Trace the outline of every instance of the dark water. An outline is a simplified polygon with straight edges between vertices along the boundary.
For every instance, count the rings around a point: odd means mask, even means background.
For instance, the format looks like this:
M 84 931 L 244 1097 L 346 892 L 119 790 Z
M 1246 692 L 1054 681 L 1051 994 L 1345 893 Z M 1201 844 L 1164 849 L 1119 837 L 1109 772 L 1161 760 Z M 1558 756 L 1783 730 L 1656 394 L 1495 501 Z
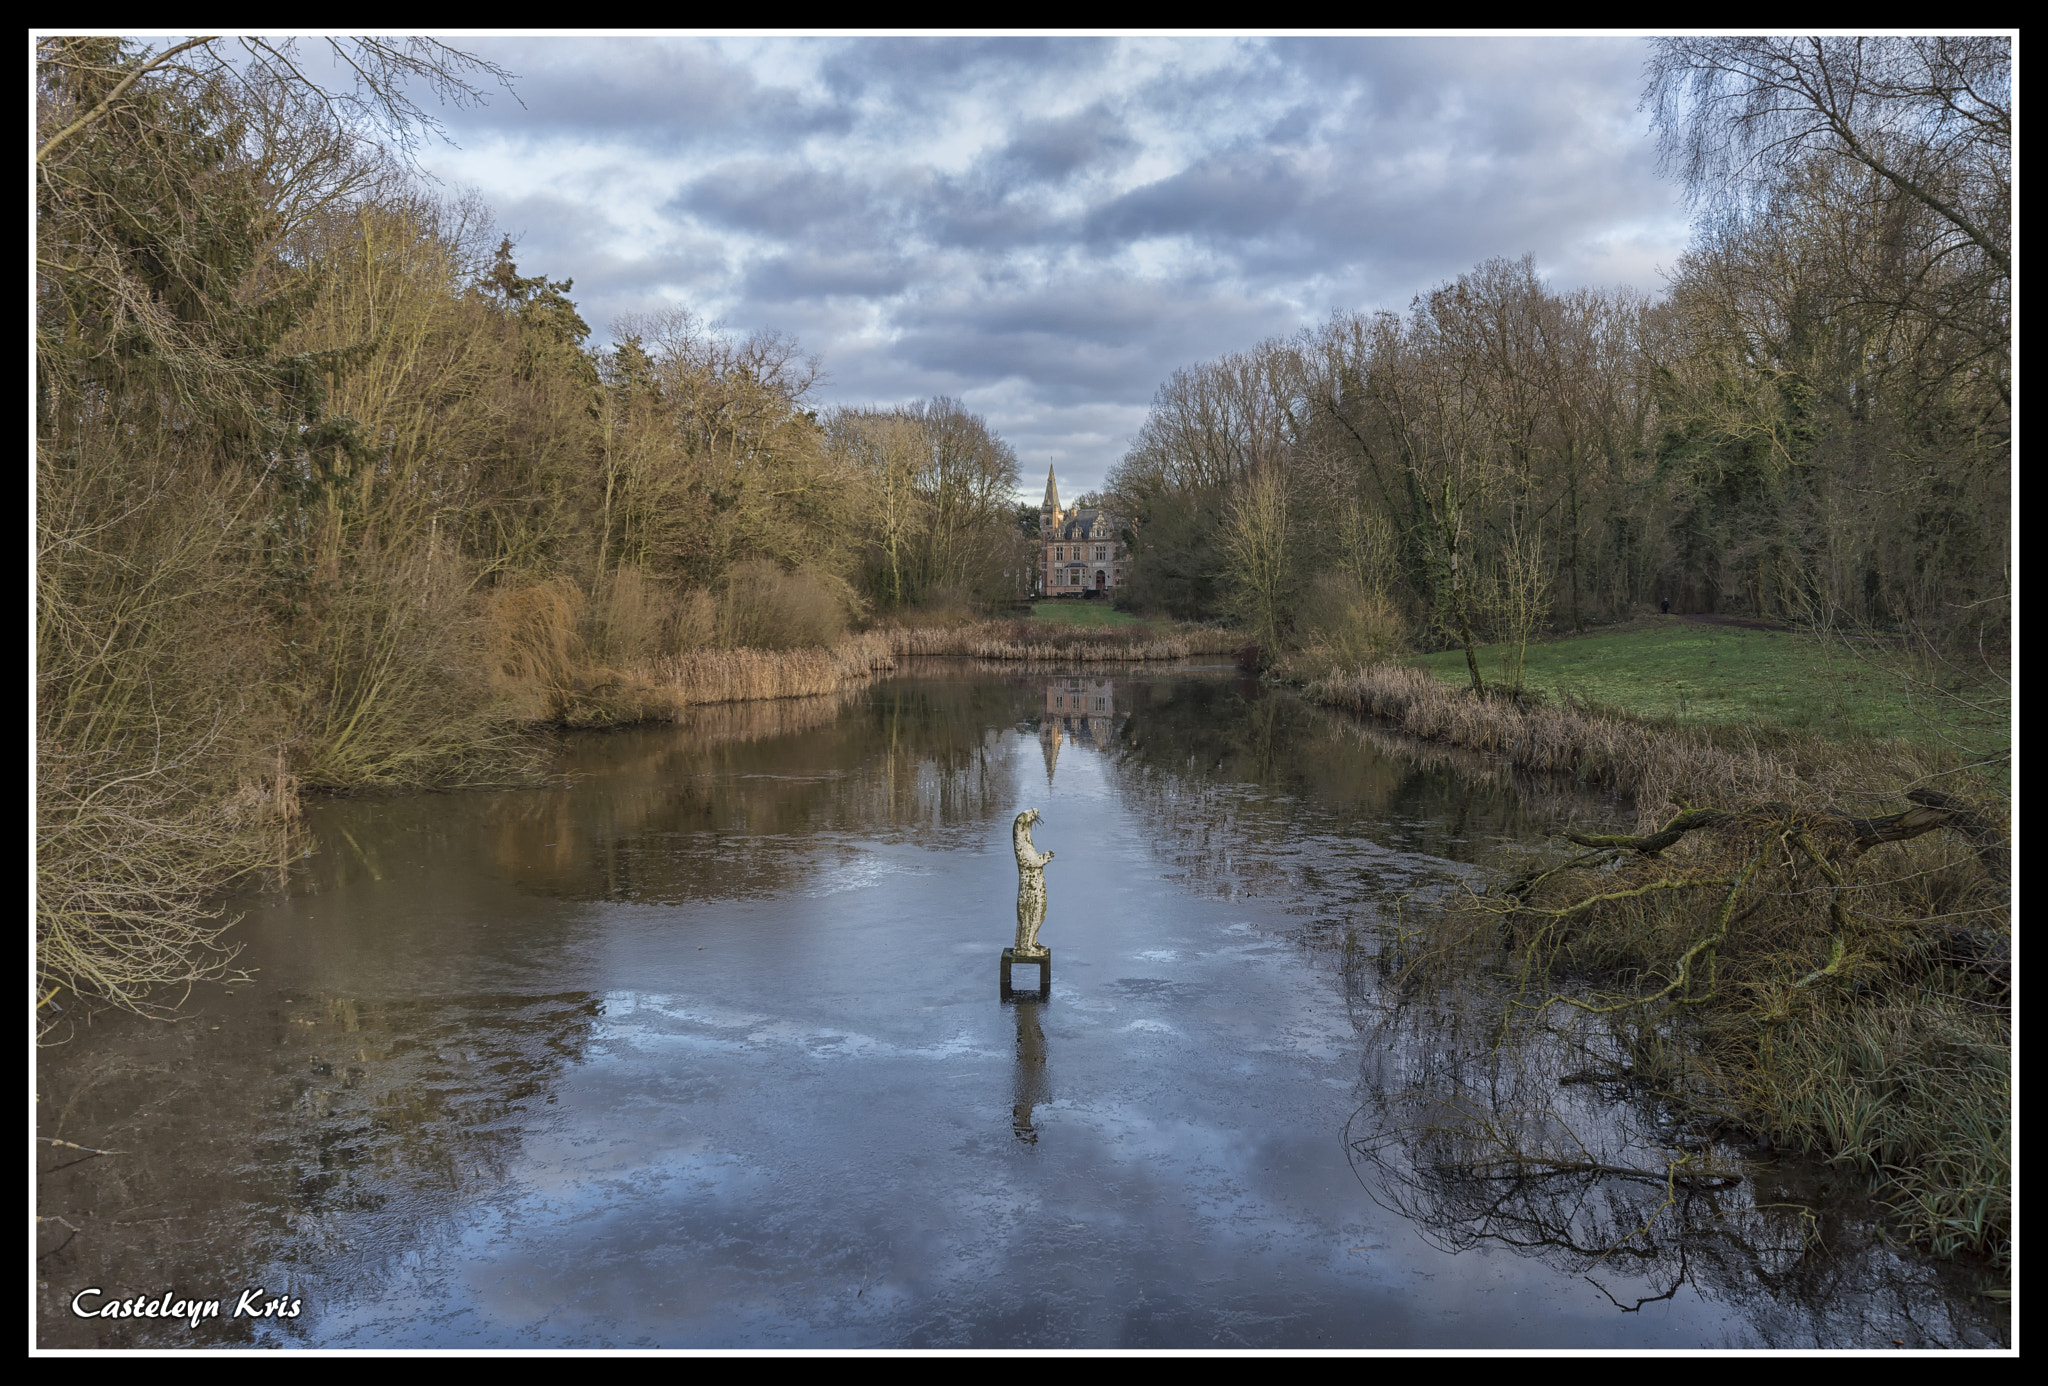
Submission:
M 1613 1151 L 1656 1145 L 1655 1118 L 1500 1060 L 1446 1005 L 1386 1006 L 1371 959 L 1392 924 L 1488 856 L 1609 806 L 1414 749 L 1214 670 L 1135 678 L 922 673 L 843 699 L 715 709 L 692 727 L 576 737 L 562 747 L 564 782 L 540 789 L 322 803 L 292 892 L 236 900 L 250 985 L 200 995 L 176 1026 L 108 1016 L 38 1059 L 40 1134 L 125 1153 L 94 1159 L 49 1146 L 39 1184 L 42 1224 L 37 1336 L 41 1345 L 1291 1347 L 1984 1346 L 2003 1342 L 2003 1316 L 1958 1277 L 1886 1248 L 1853 1198 L 1786 1168 L 1666 1208 L 1663 1189 L 1603 1177 L 1504 1187 L 1442 1175 L 1416 1104 L 1533 1105 Z M 998 998 L 996 956 L 1013 931 L 1012 816 L 1040 808 L 1056 980 L 1047 1004 Z M 70 1305 L 89 1286 L 101 1297 L 220 1298 L 217 1319 L 78 1318 Z M 290 1318 L 232 1314 L 249 1288 L 298 1307 Z

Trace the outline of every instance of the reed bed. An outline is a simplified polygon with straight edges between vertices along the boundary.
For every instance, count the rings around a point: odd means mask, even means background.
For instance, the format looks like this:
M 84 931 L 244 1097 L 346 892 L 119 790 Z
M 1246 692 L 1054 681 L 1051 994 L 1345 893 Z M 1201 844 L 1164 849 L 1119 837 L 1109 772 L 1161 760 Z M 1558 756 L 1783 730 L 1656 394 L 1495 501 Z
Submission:
M 687 709 L 724 704 L 820 697 L 837 694 L 893 668 L 895 661 L 885 642 L 871 635 L 843 637 L 828 647 L 781 650 L 706 648 L 673 653 L 624 672 L 603 665 L 580 665 L 560 670 L 552 680 L 523 689 L 524 720 L 580 729 L 681 721 Z
M 1657 817 L 1668 805 L 1793 800 L 1814 795 L 1895 797 L 1901 786 L 1928 781 L 1943 770 L 1921 749 L 1902 742 L 1860 744 L 1853 752 L 1816 734 L 1676 726 L 1647 721 L 1572 699 L 1553 704 L 1497 696 L 1481 698 L 1412 667 L 1375 664 L 1310 683 L 1306 695 L 1315 702 L 1394 723 L 1406 734 L 1504 757 L 1520 769 L 1563 774 L 1632 799 L 1645 819 Z
M 734 649 L 705 649 L 668 656 L 654 664 L 651 681 L 656 694 L 678 708 L 709 704 L 819 696 L 834 693 L 894 668 L 894 652 L 882 638 L 871 634 L 843 638 L 829 647 L 784 650 Z
M 877 632 L 887 640 L 892 653 L 902 656 L 960 656 L 997 661 L 1038 661 L 1133 662 L 1178 660 L 1206 654 L 1231 654 L 1244 647 L 1248 638 L 1241 632 L 1212 628 L 1182 628 L 1162 637 L 1144 626 L 1089 628 L 1023 621 L 985 621 L 953 626 L 896 627 Z

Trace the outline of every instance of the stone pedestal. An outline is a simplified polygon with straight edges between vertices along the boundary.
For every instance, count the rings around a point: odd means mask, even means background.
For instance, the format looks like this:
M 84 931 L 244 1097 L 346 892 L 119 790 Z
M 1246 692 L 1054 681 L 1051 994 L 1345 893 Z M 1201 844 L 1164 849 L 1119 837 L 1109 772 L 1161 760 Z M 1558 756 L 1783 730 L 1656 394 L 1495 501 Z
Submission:
M 1000 973 L 1000 999 L 1007 1001 L 1016 999 L 1012 984 L 1012 964 L 1035 965 L 1039 973 L 1036 994 L 1040 1000 L 1049 999 L 1051 987 L 1051 956 L 1049 947 L 1025 951 L 1011 947 L 1001 950 Z

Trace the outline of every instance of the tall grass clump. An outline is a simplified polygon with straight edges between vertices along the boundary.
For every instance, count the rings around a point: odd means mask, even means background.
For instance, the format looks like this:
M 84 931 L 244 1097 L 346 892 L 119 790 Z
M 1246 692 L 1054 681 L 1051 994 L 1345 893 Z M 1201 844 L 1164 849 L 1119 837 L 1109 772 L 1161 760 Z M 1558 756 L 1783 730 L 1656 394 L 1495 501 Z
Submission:
M 717 703 L 818 696 L 837 693 L 894 666 L 888 645 L 873 635 L 846 637 L 829 647 L 787 650 L 707 649 L 685 652 L 658 661 L 651 672 L 651 696 L 671 710 Z
M 428 549 L 360 552 L 341 575 L 318 587 L 303 639 L 291 645 L 295 743 L 301 780 L 307 788 L 335 791 L 471 782 L 502 776 L 519 757 L 515 727 L 491 701 L 485 624 L 474 614 L 465 567 Z
M 782 651 L 828 646 L 846 630 L 848 593 L 843 585 L 810 568 L 800 567 L 790 572 L 768 559 L 752 559 L 734 565 L 725 575 L 717 609 L 718 643 L 728 648 Z
M 710 595 L 702 591 L 679 593 L 671 586 L 628 564 L 614 569 L 601 577 L 584 622 L 592 655 L 602 663 L 629 667 L 641 665 L 679 649 L 696 648 L 711 642 L 715 634 L 716 606 Z
M 843 607 L 828 581 L 763 563 L 760 570 L 737 574 L 719 599 L 701 591 L 675 595 L 643 576 L 617 580 L 596 603 L 566 578 L 509 586 L 492 595 L 488 617 L 493 675 L 504 708 L 518 721 L 574 728 L 594 728 L 676 720 L 682 709 L 709 704 L 836 694 L 894 665 L 887 643 L 878 637 L 845 635 Z M 777 642 L 766 647 L 730 647 L 721 637 Z

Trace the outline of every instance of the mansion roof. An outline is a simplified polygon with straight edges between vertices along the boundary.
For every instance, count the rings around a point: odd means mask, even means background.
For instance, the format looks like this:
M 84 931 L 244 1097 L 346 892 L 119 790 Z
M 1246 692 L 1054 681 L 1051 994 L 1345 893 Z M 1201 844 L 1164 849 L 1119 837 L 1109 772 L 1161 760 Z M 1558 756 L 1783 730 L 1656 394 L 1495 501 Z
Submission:
M 1050 532 L 1049 541 L 1068 542 L 1087 540 L 1107 541 L 1114 538 L 1115 528 L 1113 518 L 1103 509 L 1099 507 L 1075 510 Z
M 1045 498 L 1040 510 L 1042 517 L 1049 515 L 1052 522 L 1041 530 L 1043 542 L 1114 541 L 1116 528 L 1115 517 L 1105 507 L 1077 507 L 1068 511 L 1060 506 L 1054 471 L 1049 467 Z

